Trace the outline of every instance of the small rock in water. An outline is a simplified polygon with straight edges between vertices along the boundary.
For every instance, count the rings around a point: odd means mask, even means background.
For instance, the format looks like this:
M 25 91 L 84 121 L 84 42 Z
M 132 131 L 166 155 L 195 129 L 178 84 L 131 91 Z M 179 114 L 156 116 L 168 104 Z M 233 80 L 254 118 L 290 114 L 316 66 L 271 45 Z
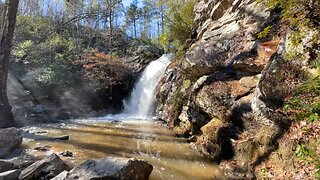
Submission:
M 73 153 L 69 151 L 65 151 L 65 152 L 60 153 L 61 156 L 66 157 L 73 157 Z
M 50 151 L 51 147 L 52 146 L 37 146 L 39 147 L 35 147 L 34 150 L 41 151 Z
M 56 137 L 52 139 L 59 140 L 68 140 L 71 138 L 67 135 L 62 136 L 58 137 Z
M 39 140 L 48 141 L 66 141 L 70 139 L 71 138 L 67 135 L 62 135 L 64 136 L 54 137 L 47 137 L 39 139 Z
M 114 120 L 112 121 L 111 122 L 111 123 L 116 124 L 122 123 L 123 122 L 118 120 Z
M 40 131 L 36 132 L 36 134 L 47 134 L 49 132 L 43 131 Z

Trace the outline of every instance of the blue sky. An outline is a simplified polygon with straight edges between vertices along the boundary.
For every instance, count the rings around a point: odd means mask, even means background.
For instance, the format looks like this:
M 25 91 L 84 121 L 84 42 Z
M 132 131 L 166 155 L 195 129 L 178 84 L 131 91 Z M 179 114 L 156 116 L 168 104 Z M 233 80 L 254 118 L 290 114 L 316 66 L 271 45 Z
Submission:
M 125 6 L 129 6 L 130 4 L 131 2 L 132 4 L 132 0 L 123 0 L 124 7 Z
M 123 0 L 122 3 L 123 3 L 125 7 L 130 5 L 131 2 L 132 4 L 133 0 Z M 138 1 L 139 3 L 140 4 L 141 4 L 140 1 L 142 0 Z

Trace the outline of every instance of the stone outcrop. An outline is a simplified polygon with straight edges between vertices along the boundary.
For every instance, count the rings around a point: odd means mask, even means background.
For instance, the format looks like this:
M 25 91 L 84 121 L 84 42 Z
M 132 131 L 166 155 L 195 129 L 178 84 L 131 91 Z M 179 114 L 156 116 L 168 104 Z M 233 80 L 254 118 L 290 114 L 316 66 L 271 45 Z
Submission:
M 22 142 L 22 136 L 20 130 L 19 130 L 15 128 L 8 128 L 6 129 L 0 129 L 0 158 L 2 158 L 10 154 L 12 150 L 13 150 L 18 147 Z
M 22 171 L 19 177 L 19 179 L 27 180 L 38 179 L 50 179 L 56 176 L 62 172 L 66 170 L 69 170 L 69 167 L 62 161 L 58 155 L 54 154 L 51 155 L 43 159 L 32 164 Z
M 149 179 L 149 177 L 153 169 L 152 165 L 151 165 L 144 161 L 140 160 L 121 158 L 107 158 L 103 159 L 95 160 L 90 160 L 85 162 L 71 170 L 70 172 L 66 174 L 64 173 L 59 175 L 56 179 L 62 178 L 65 180 L 78 179 L 82 180 L 93 179 L 118 179 L 127 180 L 131 179 L 140 180 L 145 180 Z
M 55 180 L 72 180 L 77 179 L 81 180 L 98 179 L 110 179 L 133 180 L 148 180 L 151 173 L 153 169 L 153 166 L 147 162 L 142 160 L 123 158 L 109 157 L 102 159 L 92 160 L 88 160 L 77 166 L 72 169 L 56 154 L 52 154 L 41 160 L 37 161 L 33 163 L 28 166 L 21 165 L 19 161 L 0 161 L 0 180 L 14 180 L 18 179 L 23 180 L 30 180 L 41 179 L 46 180 L 50 179 Z
M 68 174 L 68 171 L 64 171 L 60 173 L 60 174 L 50 180 L 64 180 Z
M 277 142 L 287 129 L 290 122 L 286 116 L 279 111 L 283 104 L 284 99 L 301 84 L 305 77 L 301 69 L 307 69 L 307 65 L 287 60 L 285 56 L 292 47 L 287 42 L 291 32 L 284 32 L 273 31 L 278 38 L 257 38 L 258 32 L 270 25 L 281 29 L 279 13 L 277 10 L 269 10 L 262 4 L 258 4 L 254 1 L 246 0 L 201 0 L 196 3 L 195 11 L 196 15 L 195 21 L 197 37 L 188 41 L 192 43 L 184 56 L 176 58 L 169 66 L 157 89 L 158 106 L 157 111 L 159 118 L 167 122 L 169 127 L 175 130 L 177 134 L 196 137 L 192 138 L 197 149 L 204 154 L 220 163 L 220 167 L 227 177 L 231 179 L 251 179 L 255 177 L 254 171 L 255 167 L 277 148 Z
M 9 171 L 8 171 L 0 173 L 0 180 L 17 180 L 21 172 L 20 170 L 11 170 Z
M 130 54 L 130 57 L 128 57 L 124 58 L 124 61 L 130 65 L 136 72 L 141 72 L 150 62 L 159 58 L 163 53 L 162 51 L 155 46 L 153 45 L 135 45 L 133 44 L 129 50 L 128 54 Z
M 0 160 L 0 173 L 11 170 L 13 170 L 15 166 L 15 164 L 11 162 Z

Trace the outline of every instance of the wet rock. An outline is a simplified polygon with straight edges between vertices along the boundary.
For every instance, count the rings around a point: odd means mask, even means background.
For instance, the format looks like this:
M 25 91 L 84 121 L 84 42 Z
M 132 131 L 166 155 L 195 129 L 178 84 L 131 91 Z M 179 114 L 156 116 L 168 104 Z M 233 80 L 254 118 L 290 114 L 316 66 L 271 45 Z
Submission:
M 6 161 L 0 160 L 0 173 L 11 170 L 15 169 L 14 168 L 14 163 L 13 163 Z
M 153 168 L 150 164 L 144 161 L 140 160 L 120 158 L 105 158 L 107 159 L 91 160 L 87 161 L 76 167 L 70 171 L 65 179 L 67 180 L 76 179 L 84 179 L 82 180 L 91 179 L 122 179 L 127 180 L 131 179 L 142 180 L 148 180 Z
M 68 175 L 68 171 L 64 171 L 60 173 L 60 174 L 50 180 L 65 180 L 66 176 Z
M 47 134 L 49 132 L 45 131 L 37 131 L 36 134 Z
M 0 173 L 0 180 L 17 180 L 21 172 L 20 170 L 10 170 L 12 171 L 8 171 Z
M 21 155 L 18 157 L 8 160 L 8 162 L 10 162 L 14 164 L 14 169 L 24 169 L 34 163 L 35 161 L 31 156 L 22 154 L 23 155 Z
M 8 155 L 16 148 L 22 143 L 22 136 L 20 130 L 19 130 L 16 128 L 9 128 L 5 129 L 0 129 L 0 158 L 2 158 L 7 155 Z
M 41 151 L 50 151 L 51 147 L 52 146 L 37 146 L 39 147 L 35 147 L 34 150 Z
M 35 106 L 32 110 L 33 113 L 44 113 L 46 110 L 44 106 L 42 105 L 39 105 Z
M 116 124 L 122 123 L 123 122 L 118 120 L 114 120 L 112 121 L 111 122 L 111 123 Z
M 65 152 L 60 153 L 61 156 L 68 157 L 73 157 L 73 153 L 69 151 L 65 151 Z
M 64 136 L 57 137 L 53 137 L 52 140 L 60 140 L 63 141 L 68 140 L 71 138 L 67 135 L 62 135 Z
M 66 135 L 62 135 L 64 136 L 52 137 L 44 137 L 46 136 L 41 137 L 37 137 L 37 140 L 42 141 L 66 141 L 70 139 L 70 136 Z
M 48 179 L 52 178 L 56 176 L 62 172 L 66 170 L 69 170 L 69 167 L 60 159 L 58 155 L 54 154 L 51 155 L 43 159 L 32 164 L 22 171 L 19 177 L 19 179 L 25 180 L 38 179 Z

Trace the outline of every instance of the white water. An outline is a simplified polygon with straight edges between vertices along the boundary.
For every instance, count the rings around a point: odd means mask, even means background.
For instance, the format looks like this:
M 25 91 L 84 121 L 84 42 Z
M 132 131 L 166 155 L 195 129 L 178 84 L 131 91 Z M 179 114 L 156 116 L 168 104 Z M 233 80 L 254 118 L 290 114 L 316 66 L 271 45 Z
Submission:
M 156 87 L 164 73 L 172 58 L 174 54 L 163 54 L 159 59 L 152 62 L 148 65 L 137 82 L 131 94 L 130 98 L 124 101 L 125 109 L 123 113 L 115 115 L 109 115 L 104 118 L 115 120 L 141 119 L 148 119 L 152 118 L 155 106 L 155 95 Z

